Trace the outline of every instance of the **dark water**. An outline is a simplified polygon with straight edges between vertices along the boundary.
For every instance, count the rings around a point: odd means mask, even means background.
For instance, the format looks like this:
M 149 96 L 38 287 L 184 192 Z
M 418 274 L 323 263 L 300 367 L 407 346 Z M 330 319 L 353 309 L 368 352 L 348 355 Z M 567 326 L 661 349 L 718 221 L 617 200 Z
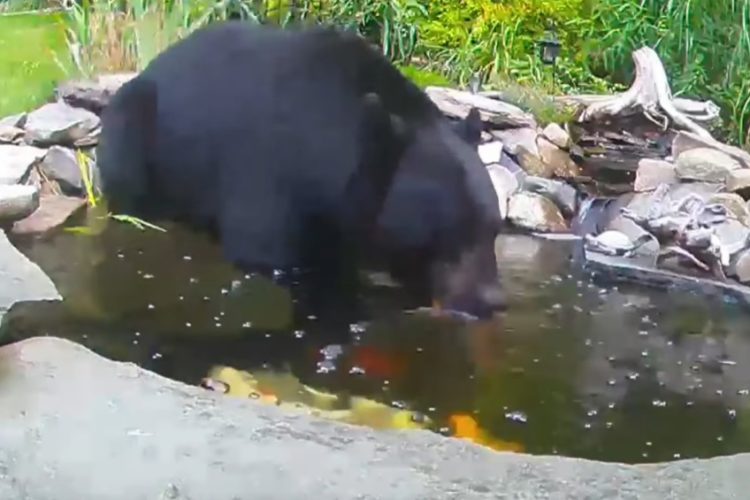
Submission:
M 44 333 L 71 338 L 110 358 L 132 361 L 169 377 L 195 384 L 216 364 L 252 371 L 264 368 L 288 370 L 306 384 L 322 390 L 359 395 L 421 411 L 433 418 L 436 430 L 447 427 L 450 415 L 470 414 L 490 438 L 520 444 L 527 453 L 554 454 L 627 462 L 648 462 L 750 451 L 750 322 L 746 311 L 702 296 L 596 283 L 571 260 L 572 243 L 544 241 L 523 236 L 502 236 L 497 247 L 503 279 L 511 300 L 509 311 L 493 323 L 476 323 L 399 312 L 398 290 L 382 286 L 365 294 L 371 321 L 352 325 L 344 332 L 330 330 L 312 317 L 294 316 L 289 291 L 270 282 L 242 275 L 222 261 L 219 251 L 204 238 L 170 225 L 168 233 L 138 230 L 129 225 L 111 223 L 99 237 L 59 232 L 41 240 L 14 242 L 52 277 L 66 300 L 62 303 L 35 303 L 18 305 L 6 316 L 0 334 L 1 343 Z M 335 354 L 328 361 L 320 350 Z

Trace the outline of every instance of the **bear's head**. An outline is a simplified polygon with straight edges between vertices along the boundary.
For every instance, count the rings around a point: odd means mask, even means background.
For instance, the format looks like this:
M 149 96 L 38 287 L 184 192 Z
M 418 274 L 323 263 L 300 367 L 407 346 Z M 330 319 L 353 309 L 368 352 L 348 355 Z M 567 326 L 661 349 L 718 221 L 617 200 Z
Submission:
M 501 225 L 498 199 L 487 170 L 477 152 L 482 126 L 478 111 L 473 109 L 463 121 L 453 124 L 442 118 L 400 130 L 401 137 L 407 137 L 378 220 L 378 241 L 391 249 L 393 275 L 408 286 L 430 296 L 433 302 L 446 309 L 461 311 L 479 317 L 486 317 L 505 307 L 495 254 L 495 240 Z

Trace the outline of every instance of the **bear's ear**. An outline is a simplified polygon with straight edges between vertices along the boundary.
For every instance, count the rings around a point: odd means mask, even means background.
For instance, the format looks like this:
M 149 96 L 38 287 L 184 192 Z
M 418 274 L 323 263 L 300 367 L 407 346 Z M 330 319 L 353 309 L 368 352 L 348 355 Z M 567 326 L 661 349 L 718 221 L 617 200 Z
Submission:
M 479 145 L 481 141 L 481 134 L 483 130 L 483 124 L 479 110 L 475 107 L 472 107 L 465 118 L 457 123 L 455 126 L 456 131 L 463 140 L 475 147 Z

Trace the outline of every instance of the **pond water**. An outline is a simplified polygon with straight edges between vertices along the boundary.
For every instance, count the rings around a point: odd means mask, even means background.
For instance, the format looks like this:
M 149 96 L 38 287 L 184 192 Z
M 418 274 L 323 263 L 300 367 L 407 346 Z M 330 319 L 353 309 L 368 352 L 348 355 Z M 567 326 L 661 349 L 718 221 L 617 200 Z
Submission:
M 217 364 L 243 370 L 288 373 L 319 391 L 358 396 L 427 414 L 433 430 L 450 434 L 458 421 L 471 423 L 473 438 L 495 448 L 637 463 L 750 451 L 750 333 L 748 313 L 731 304 L 697 295 L 597 282 L 575 261 L 575 242 L 548 241 L 520 235 L 503 235 L 496 244 L 504 285 L 510 297 L 509 310 L 493 322 L 475 323 L 400 311 L 397 289 L 381 286 L 365 294 L 369 317 L 336 332 L 309 316 L 294 314 L 288 291 L 275 283 L 239 273 L 222 260 L 219 250 L 204 237 L 170 224 L 167 233 L 140 231 L 127 224 L 110 223 L 102 234 L 91 236 L 58 231 L 40 240 L 14 240 L 17 246 L 48 273 L 66 299 L 61 303 L 28 303 L 15 306 L 3 320 L 0 342 L 6 343 L 31 336 L 48 334 L 73 339 L 112 359 L 131 361 L 168 377 L 197 385 Z

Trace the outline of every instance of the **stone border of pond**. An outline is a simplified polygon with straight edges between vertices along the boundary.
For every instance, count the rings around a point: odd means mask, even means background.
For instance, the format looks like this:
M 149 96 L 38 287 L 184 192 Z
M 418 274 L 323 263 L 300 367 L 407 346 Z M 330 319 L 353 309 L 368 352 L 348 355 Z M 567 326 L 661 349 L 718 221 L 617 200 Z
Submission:
M 241 498 L 298 499 L 314 496 L 321 499 L 373 498 L 386 500 L 429 499 L 555 498 L 559 500 L 598 499 L 741 499 L 750 487 L 750 454 L 639 465 L 494 451 L 467 441 L 444 437 L 429 431 L 380 431 L 287 412 L 254 400 L 228 397 L 161 377 L 129 363 L 111 361 L 78 344 L 54 337 L 35 337 L 0 348 L 0 498 L 75 500 L 99 499 L 124 500 L 139 498 L 232 500 Z

